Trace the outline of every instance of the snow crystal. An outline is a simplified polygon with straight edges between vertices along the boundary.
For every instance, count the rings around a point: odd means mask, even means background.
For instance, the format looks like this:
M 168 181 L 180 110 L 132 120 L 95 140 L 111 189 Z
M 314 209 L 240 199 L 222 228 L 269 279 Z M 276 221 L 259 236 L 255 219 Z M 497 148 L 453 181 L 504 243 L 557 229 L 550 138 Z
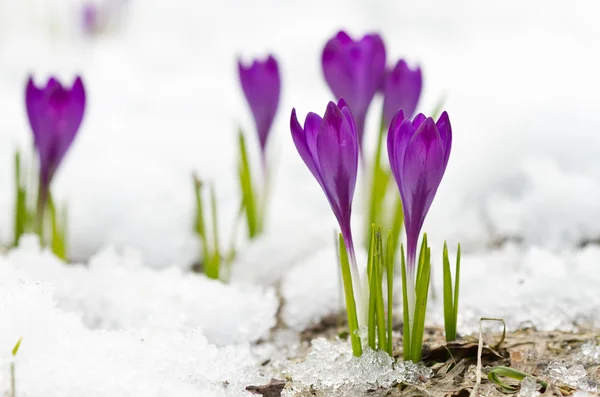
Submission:
M 6 264 L 0 268 L 0 278 L 24 279 L 52 283 L 54 297 L 59 308 L 81 314 L 83 323 L 91 329 L 122 330 L 150 328 L 156 330 L 183 330 L 200 327 L 210 342 L 220 345 L 255 341 L 268 336 L 270 330 L 276 323 L 275 315 L 278 307 L 278 301 L 273 290 L 248 285 L 224 284 L 201 275 L 183 273 L 176 267 L 160 270 L 154 270 L 143 266 L 140 256 L 134 251 L 126 251 L 120 255 L 112 248 L 107 248 L 92 258 L 88 266 L 78 265 L 65 265 L 47 251 L 40 251 L 35 236 L 28 236 L 22 240 L 22 247 L 9 252 Z
M 575 364 L 571 365 L 563 362 L 553 361 L 548 366 L 546 370 L 546 374 L 552 381 L 564 384 L 572 387 L 581 389 L 585 391 L 589 391 L 594 392 L 598 391 L 598 385 L 587 377 L 587 373 L 582 364 Z
M 581 363 L 585 365 L 596 365 L 600 364 L 600 346 L 594 341 L 588 341 L 582 345 L 580 353 L 576 356 L 576 360 Z
M 521 381 L 520 388 L 518 395 L 520 397 L 535 397 L 539 395 L 540 393 L 536 390 L 537 388 L 537 380 L 531 377 L 527 377 Z
M 397 383 L 419 384 L 428 381 L 433 373 L 429 368 L 409 362 L 399 362 L 394 364 L 393 360 L 384 351 L 374 351 L 368 348 L 364 349 L 362 356 L 358 357 L 353 356 L 349 342 L 343 341 L 329 341 L 324 338 L 318 338 L 312 341 L 312 346 L 305 360 L 290 367 L 289 374 L 293 381 L 292 389 L 286 390 L 287 396 L 292 396 L 294 393 L 313 388 L 329 396 L 352 396 L 372 388 L 382 387 L 388 388 Z

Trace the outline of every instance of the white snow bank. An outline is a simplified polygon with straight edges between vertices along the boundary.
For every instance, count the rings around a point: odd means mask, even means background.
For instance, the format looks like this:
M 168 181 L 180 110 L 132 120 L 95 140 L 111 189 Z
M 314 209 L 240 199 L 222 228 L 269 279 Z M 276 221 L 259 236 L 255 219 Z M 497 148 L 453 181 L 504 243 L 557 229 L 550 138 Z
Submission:
M 542 330 L 573 330 L 575 325 L 599 326 L 600 322 L 600 296 L 597 292 L 600 284 L 600 247 L 591 246 L 578 250 L 563 250 L 557 253 L 552 250 L 537 246 L 525 247 L 509 244 L 502 248 L 488 253 L 464 254 L 461 260 L 461 273 L 458 333 L 475 332 L 479 330 L 479 317 L 497 317 L 505 319 L 508 327 L 514 329 L 523 326 L 532 325 Z M 434 260 L 432 264 L 435 273 L 432 279 L 437 292 L 438 301 L 430 300 L 428 307 L 431 311 L 428 322 L 443 325 L 442 278 L 441 252 L 432 253 Z M 450 256 L 451 268 L 454 269 L 455 252 L 452 248 Z M 397 297 L 395 303 L 401 305 L 401 291 L 396 289 Z
M 22 240 L 21 247 L 8 253 L 5 262 L 0 268 L 0 280 L 24 280 L 28 282 L 42 281 L 52 286 L 52 293 L 58 308 L 80 314 L 83 324 L 91 329 L 124 330 L 186 331 L 200 326 L 209 342 L 220 345 L 255 341 L 268 336 L 270 329 L 274 326 L 278 302 L 273 290 L 249 285 L 226 284 L 209 279 L 202 275 L 185 273 L 174 267 L 159 271 L 143 266 L 140 256 L 135 251 L 127 251 L 120 256 L 111 247 L 99 253 L 91 259 L 88 266 L 78 265 L 65 265 L 46 250 L 40 252 L 36 237 L 27 236 Z
M 2 322 L 0 329 L 0 392 L 9 390 L 10 351 L 19 337 L 24 337 L 16 359 L 16 377 L 17 395 L 24 396 L 72 397 L 139 396 L 238 396 L 247 395 L 244 389 L 247 384 L 264 381 L 258 374 L 256 363 L 247 345 L 231 346 L 220 348 L 210 344 L 197 327 L 184 330 L 152 330 L 146 329 L 113 331 L 91 330 L 82 325 L 79 314 L 65 312 L 57 307 L 53 298 L 54 292 L 51 284 L 21 279 L 16 273 L 16 269 L 0 259 L 0 268 L 9 268 L 14 273 L 12 278 L 7 270 L 0 279 L 0 315 Z M 229 382 L 227 389 L 222 388 L 225 381 Z

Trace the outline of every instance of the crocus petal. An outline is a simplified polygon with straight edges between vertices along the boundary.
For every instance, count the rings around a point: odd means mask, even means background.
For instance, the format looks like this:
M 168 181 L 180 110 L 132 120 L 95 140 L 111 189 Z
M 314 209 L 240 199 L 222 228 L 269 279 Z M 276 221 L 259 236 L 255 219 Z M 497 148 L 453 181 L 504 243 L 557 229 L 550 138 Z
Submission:
M 354 41 L 344 32 L 340 32 L 327 42 L 322 53 L 322 64 L 324 76 L 334 96 L 338 99 L 343 97 L 347 102 L 354 116 L 356 123 L 357 132 L 361 142 L 364 129 L 364 123 L 368 108 L 384 77 L 386 56 L 384 44 L 380 36 L 376 34 L 365 35 L 360 41 Z
M 242 88 L 253 115 L 261 148 L 264 153 L 270 130 L 275 117 L 279 101 L 281 87 L 279 69 L 276 59 L 272 56 L 268 56 L 265 61 L 255 60 L 249 67 L 245 67 L 240 60 L 238 63 L 238 70 Z
M 387 141 L 388 149 L 388 155 L 392 173 L 400 189 L 401 187 L 401 181 L 402 177 L 401 173 L 407 144 L 414 134 L 414 128 L 410 119 L 405 118 L 401 109 L 393 119 L 389 128 Z
M 335 103 L 330 102 L 325 113 L 317 139 L 317 148 L 324 189 L 327 195 L 333 210 L 341 226 L 349 227 L 350 221 L 351 204 L 355 187 L 358 162 L 358 144 L 352 126 L 348 124 L 347 120 Z
M 404 194 L 403 201 L 406 205 L 407 228 L 411 222 L 415 228 L 420 231 L 421 226 L 430 207 L 445 170 L 444 163 L 444 149 L 433 119 L 427 118 L 415 132 L 406 149 L 403 164 L 402 193 Z
M 418 238 L 423 224 L 446 169 L 451 146 L 451 129 L 448 116 L 445 111 L 436 124 L 432 119 L 420 114 L 415 117 L 412 122 L 399 111 L 391 123 L 388 134 L 388 153 L 391 168 L 401 196 L 405 217 L 405 225 L 407 236 L 407 252 L 409 272 L 414 270 Z
M 66 90 L 56 78 L 50 78 L 43 89 L 36 88 L 31 77 L 26 85 L 26 106 L 29 120 L 34 136 L 34 142 L 40 158 L 40 178 L 41 188 L 46 189 L 73 141 L 82 121 L 85 108 L 85 91 L 81 80 L 78 76 L 70 90 Z
M 384 97 L 383 112 L 385 125 L 388 126 L 396 112 L 401 108 L 407 117 L 411 117 L 414 113 L 419 100 L 422 88 L 422 74 L 420 68 L 411 69 L 402 58 L 391 71 L 386 76 L 383 89 Z
M 452 130 L 448 114 L 444 111 L 436 123 L 436 125 L 443 143 L 445 153 L 444 158 L 445 165 L 447 165 L 449 159 L 452 143 Z
M 297 119 L 295 108 L 293 108 L 291 116 L 290 125 L 293 141 L 300 156 L 313 175 L 317 180 L 319 184 L 323 187 L 323 185 L 318 167 L 318 163 L 316 163 L 313 154 L 313 152 L 309 146 L 308 141 L 311 140 L 311 144 L 316 147 L 316 136 L 321 123 L 321 118 L 317 115 L 311 117 L 307 116 L 305 123 L 305 128 L 303 129 Z

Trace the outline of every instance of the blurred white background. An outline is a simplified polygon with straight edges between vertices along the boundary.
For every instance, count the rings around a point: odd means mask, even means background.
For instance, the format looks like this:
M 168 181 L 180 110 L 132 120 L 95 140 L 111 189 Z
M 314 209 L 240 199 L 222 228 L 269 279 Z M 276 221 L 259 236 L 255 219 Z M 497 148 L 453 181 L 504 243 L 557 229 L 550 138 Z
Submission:
M 443 93 L 454 131 L 454 146 L 447 172 L 425 227 L 436 241 L 462 242 L 467 249 L 480 250 L 499 237 L 521 237 L 525 243 L 541 244 L 554 249 L 600 237 L 600 78 L 598 3 L 593 1 L 422 1 L 364 0 L 291 2 L 271 0 L 209 2 L 205 1 L 123 0 L 121 12 L 106 31 L 91 37 L 81 32 L 81 2 L 70 0 L 0 0 L 0 243 L 9 243 L 12 233 L 13 180 L 12 155 L 16 146 L 31 147 L 31 136 L 24 108 L 24 84 L 31 72 L 39 82 L 56 73 L 69 84 L 75 73 L 81 73 L 87 88 L 88 108 L 79 134 L 54 183 L 55 194 L 69 203 L 70 252 L 74 258 L 86 258 L 108 243 L 141 249 L 147 262 L 158 267 L 173 263 L 189 265 L 198 250 L 192 231 L 192 170 L 216 183 L 225 237 L 237 206 L 234 139 L 237 126 L 242 125 L 250 135 L 253 124 L 237 80 L 236 57 L 246 60 L 272 52 L 280 60 L 283 93 L 270 144 L 276 168 L 269 230 L 275 234 L 295 230 L 297 239 L 317 223 L 328 239 L 335 224 L 324 196 L 296 153 L 289 135 L 290 108 L 296 107 L 301 118 L 309 111 L 322 113 L 331 97 L 320 70 L 320 54 L 325 41 L 342 28 L 355 37 L 374 31 L 383 34 L 390 66 L 401 56 L 424 70 L 424 93 L 418 110 L 428 114 Z M 367 135 L 372 145 L 382 98 L 376 98 L 369 114 Z M 358 216 L 364 205 L 357 196 L 355 211 Z

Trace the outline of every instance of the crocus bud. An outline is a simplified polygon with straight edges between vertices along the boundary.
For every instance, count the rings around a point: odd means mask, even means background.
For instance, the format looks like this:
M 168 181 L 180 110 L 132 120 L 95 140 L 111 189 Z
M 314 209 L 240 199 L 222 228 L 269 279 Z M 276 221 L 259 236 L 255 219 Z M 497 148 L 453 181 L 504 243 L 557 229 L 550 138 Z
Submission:
M 412 118 L 417 106 L 420 96 L 422 88 L 422 76 L 421 69 L 418 67 L 411 69 L 403 59 L 400 59 L 394 68 L 387 72 L 383 87 L 384 99 L 383 110 L 384 128 L 388 128 L 394 115 L 401 109 L 406 117 Z
M 50 182 L 73 141 L 82 121 L 84 113 L 86 100 L 85 90 L 81 79 L 78 75 L 70 89 L 64 88 L 58 80 L 54 78 L 49 79 L 45 87 L 40 88 L 36 87 L 31 77 L 29 78 L 26 89 L 26 105 L 28 117 L 34 137 L 34 143 L 39 156 L 40 171 L 39 176 L 41 196 L 45 199 L 45 195 L 48 191 Z
M 270 54 L 265 61 L 256 60 L 248 67 L 244 66 L 239 60 L 238 62 L 239 76 L 244 93 L 254 117 L 264 164 L 265 156 L 265 149 L 271 127 L 275 117 L 279 101 L 281 88 L 278 64 L 275 58 Z
M 366 35 L 358 41 L 354 41 L 347 33 L 341 31 L 327 42 L 322 53 L 322 65 L 324 76 L 331 90 L 336 98 L 344 98 L 355 118 L 359 142 L 362 143 L 364 132 L 366 115 L 371 102 L 382 83 L 385 73 L 386 55 L 384 43 L 379 35 L 375 34 Z
M 354 250 L 350 228 L 351 208 L 357 178 L 358 158 L 358 143 L 356 126 L 351 112 L 342 98 L 337 105 L 333 102 L 329 102 L 323 118 L 314 113 L 309 113 L 306 117 L 303 128 L 298 121 L 295 109 L 292 110 L 290 124 L 293 141 L 301 157 L 323 190 L 339 224 L 353 262 L 354 262 Z
M 392 120 L 388 134 L 388 153 L 390 165 L 401 196 L 405 217 L 405 224 L 407 239 L 407 251 L 408 273 L 414 276 L 417 245 L 420 232 L 426 216 L 445 172 L 451 150 L 452 136 L 452 131 L 448 114 L 444 111 L 436 123 L 432 118 L 419 113 L 412 121 L 405 117 L 401 109 Z

